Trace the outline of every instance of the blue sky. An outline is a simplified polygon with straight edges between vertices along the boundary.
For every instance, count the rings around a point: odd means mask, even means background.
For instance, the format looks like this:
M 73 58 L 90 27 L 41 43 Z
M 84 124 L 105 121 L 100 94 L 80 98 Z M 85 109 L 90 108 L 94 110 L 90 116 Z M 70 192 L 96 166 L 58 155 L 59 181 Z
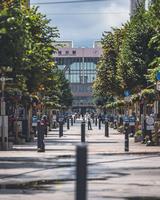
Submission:
M 94 40 L 100 40 L 104 31 L 110 31 L 112 27 L 119 27 L 128 20 L 129 20 L 130 0 L 108 0 L 104 1 L 100 1 L 80 3 L 68 4 L 70 3 L 62 4 L 53 4 L 39 5 L 39 11 L 46 14 L 47 18 L 51 19 L 51 26 L 55 26 L 59 29 L 60 35 L 60 40 L 73 40 L 74 46 L 81 47 L 91 47 Z M 61 0 L 30 0 L 31 6 L 36 3 L 53 2 L 59 2 L 63 0 Z M 64 0 L 63 1 L 67 1 L 69 0 Z

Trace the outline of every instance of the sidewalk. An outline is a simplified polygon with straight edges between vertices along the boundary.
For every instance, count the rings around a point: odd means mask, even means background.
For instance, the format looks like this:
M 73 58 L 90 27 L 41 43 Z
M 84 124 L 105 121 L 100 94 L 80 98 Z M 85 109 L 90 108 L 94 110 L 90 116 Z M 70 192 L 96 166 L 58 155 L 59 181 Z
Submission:
M 23 155 L 24 156 L 35 157 L 38 155 L 39 157 L 43 157 L 47 156 L 54 155 L 54 156 L 63 154 L 64 155 L 74 155 L 75 151 L 75 146 L 80 143 L 81 139 L 80 133 L 81 129 L 80 124 L 81 121 L 77 121 L 79 122 L 73 125 L 75 126 L 69 126 L 71 127 L 68 131 L 65 123 L 64 130 L 64 136 L 60 138 L 59 137 L 59 130 L 57 129 L 53 129 L 53 130 L 49 132 L 47 137 L 45 137 L 45 146 L 46 152 L 44 153 L 37 153 L 37 146 L 36 137 L 34 142 L 25 144 L 26 145 L 14 145 L 13 150 L 11 151 L 1 151 L 0 154 L 0 158 L 5 157 L 11 157 L 15 156 L 18 157 Z M 120 134 L 116 129 L 109 128 L 109 137 L 105 137 L 104 129 L 104 125 L 103 124 L 100 131 L 97 126 L 93 125 L 92 124 L 93 130 L 87 130 L 87 127 L 86 130 L 86 144 L 88 144 L 89 150 L 89 154 L 99 153 L 108 154 L 125 154 L 124 147 L 124 134 Z M 138 142 L 139 143 L 134 143 L 134 138 L 130 137 L 132 138 L 129 138 L 129 152 L 126 153 L 128 154 L 140 153 L 138 154 L 146 153 L 160 153 L 160 146 L 147 146 Z
M 75 149 L 76 145 L 80 143 L 80 121 L 69 129 L 68 131 L 65 124 L 64 131 L 64 136 L 59 139 L 59 134 L 58 130 L 52 130 L 45 139 L 45 143 L 46 151 L 43 153 L 38 153 L 37 150 L 36 139 L 34 143 L 30 143 L 23 145 L 14 145 L 13 151 L 0 151 L 0 187 L 2 192 L 5 188 L 11 189 L 15 188 L 23 189 L 31 186 L 35 187 L 40 184 L 44 182 L 48 184 L 51 184 L 59 182 L 63 182 L 68 183 L 75 180 Z M 134 143 L 134 139 L 130 137 L 130 148 L 129 152 L 125 153 L 124 150 L 124 135 L 119 133 L 113 129 L 109 129 L 110 134 L 108 138 L 104 136 L 104 124 L 100 131 L 97 127 L 93 126 L 93 130 L 86 130 L 86 142 L 88 145 L 88 152 L 89 162 L 91 165 L 91 162 L 100 159 L 102 160 L 108 158 L 113 155 L 149 155 L 147 154 L 153 155 L 160 154 L 160 147 L 152 146 L 145 147 L 145 145 L 138 143 Z M 68 199 L 66 197 L 64 200 Z

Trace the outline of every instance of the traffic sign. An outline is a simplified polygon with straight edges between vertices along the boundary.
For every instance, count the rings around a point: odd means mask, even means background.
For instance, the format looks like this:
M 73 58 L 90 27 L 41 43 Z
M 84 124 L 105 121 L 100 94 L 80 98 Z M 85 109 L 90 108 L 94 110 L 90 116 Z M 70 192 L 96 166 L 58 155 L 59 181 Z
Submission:
M 147 125 L 153 125 L 154 123 L 154 118 L 152 117 L 146 117 L 146 121 Z
M 154 118 L 152 116 L 148 116 L 147 118 L 146 116 L 146 129 L 149 130 L 154 130 Z
M 160 81 L 160 71 L 158 71 L 156 75 L 157 80 Z
M 129 90 L 125 90 L 124 93 L 125 97 L 128 97 L 130 94 Z

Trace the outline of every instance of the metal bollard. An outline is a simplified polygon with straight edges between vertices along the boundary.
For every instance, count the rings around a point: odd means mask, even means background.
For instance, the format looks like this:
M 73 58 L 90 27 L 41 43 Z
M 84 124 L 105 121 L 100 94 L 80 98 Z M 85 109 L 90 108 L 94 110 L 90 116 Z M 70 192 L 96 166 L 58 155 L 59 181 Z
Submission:
M 99 119 L 99 129 L 101 129 L 101 119 Z
M 68 117 L 67 120 L 67 129 L 70 129 L 70 121 Z
M 85 142 L 85 122 L 83 122 L 85 121 L 81 122 L 81 142 Z
M 74 123 L 76 123 L 76 117 L 74 115 Z
M 73 117 L 71 117 L 71 126 L 73 126 Z
M 109 132 L 108 121 L 105 121 L 105 136 L 108 137 L 109 137 Z
M 96 116 L 95 122 L 95 126 L 97 126 L 97 118 Z
M 59 137 L 62 137 L 63 135 L 63 121 L 60 121 L 59 124 Z
M 78 145 L 76 149 L 76 200 L 86 200 L 87 198 L 87 146 L 84 144 L 80 144 L 82 145 Z
M 37 124 L 37 152 L 45 152 L 44 135 L 44 128 L 42 124 L 41 126 L 40 120 Z
M 129 150 L 129 133 L 128 126 L 126 123 L 124 127 L 125 135 L 125 152 L 128 152 Z

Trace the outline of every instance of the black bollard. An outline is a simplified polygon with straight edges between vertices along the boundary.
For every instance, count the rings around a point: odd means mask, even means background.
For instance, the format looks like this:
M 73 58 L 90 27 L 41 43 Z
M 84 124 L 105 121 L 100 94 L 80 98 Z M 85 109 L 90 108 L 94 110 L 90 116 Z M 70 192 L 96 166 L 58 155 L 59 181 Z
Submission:
M 99 129 L 101 129 L 101 119 L 99 119 L 98 123 L 99 121 Z
M 92 120 L 94 124 L 95 122 L 95 120 L 93 116 Z
M 108 137 L 109 137 L 109 132 L 108 121 L 105 121 L 105 136 Z
M 96 116 L 95 122 L 95 126 L 97 126 L 97 118 Z
M 76 117 L 74 115 L 74 123 L 76 123 Z
M 62 137 L 63 135 L 63 121 L 60 121 L 59 124 L 59 137 Z
M 70 129 L 70 121 L 68 117 L 67 120 L 67 129 Z
M 87 146 L 84 144 L 80 144 L 82 145 L 78 145 L 76 149 L 76 200 L 86 200 L 87 198 Z
M 85 121 L 81 122 L 81 142 L 85 142 L 85 122 L 83 122 Z
M 45 152 L 44 136 L 44 127 L 45 129 L 44 125 L 41 125 L 40 121 L 38 121 L 37 126 L 37 152 Z
M 73 126 L 73 117 L 71 117 L 71 126 Z
M 125 152 L 128 152 L 129 150 L 129 128 L 128 124 L 125 124 L 124 128 L 125 134 Z

